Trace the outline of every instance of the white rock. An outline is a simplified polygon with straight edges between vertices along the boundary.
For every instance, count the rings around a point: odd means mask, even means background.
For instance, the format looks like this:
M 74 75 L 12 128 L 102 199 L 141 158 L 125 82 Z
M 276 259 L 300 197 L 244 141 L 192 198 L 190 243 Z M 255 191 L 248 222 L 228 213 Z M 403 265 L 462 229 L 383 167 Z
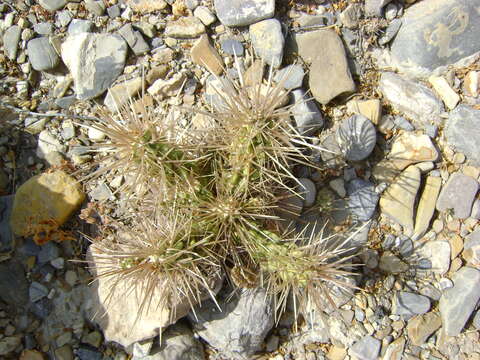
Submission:
M 432 86 L 439 95 L 445 104 L 450 110 L 454 109 L 460 100 L 459 95 L 452 89 L 448 83 L 445 78 L 437 76 L 430 76 L 429 81 Z

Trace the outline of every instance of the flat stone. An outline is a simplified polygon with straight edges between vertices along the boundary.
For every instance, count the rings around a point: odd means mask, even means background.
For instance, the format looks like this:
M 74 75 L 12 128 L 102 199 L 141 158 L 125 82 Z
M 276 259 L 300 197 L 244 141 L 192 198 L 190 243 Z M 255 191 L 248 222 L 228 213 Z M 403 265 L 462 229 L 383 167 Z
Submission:
M 478 97 L 480 94 L 480 71 L 470 71 L 465 75 L 463 83 L 463 91 L 465 95 L 472 97 Z
M 58 348 L 54 350 L 55 356 L 55 357 L 59 359 L 60 360 L 73 360 L 74 358 L 73 351 L 70 345 L 65 345 L 63 346 Z
M 476 110 L 464 105 L 458 105 L 449 115 L 445 128 L 445 136 L 448 144 L 454 148 L 457 152 L 461 152 L 466 155 L 468 159 L 472 161 L 476 165 L 480 165 L 480 144 L 478 140 L 480 137 L 480 128 L 478 124 L 480 120 L 480 110 Z
M 66 222 L 67 220 L 83 201 L 85 196 L 81 188 L 76 180 L 61 170 L 57 170 L 52 172 L 39 175 L 33 177 L 19 187 L 15 195 L 14 203 L 10 222 L 13 232 L 19 236 L 28 236 L 33 234 L 34 229 L 39 227 L 42 222 L 49 222 L 53 220 L 59 226 Z
M 442 182 L 440 177 L 428 176 L 425 182 L 424 188 L 417 207 L 414 232 L 413 239 L 419 239 L 426 233 L 429 228 L 430 222 L 434 213 L 436 206 L 437 199 L 441 188 Z
M 379 269 L 388 274 L 398 274 L 406 272 L 409 268 L 408 264 L 404 262 L 390 251 L 385 251 L 382 255 L 379 260 Z
M 400 29 L 402 25 L 402 20 L 400 19 L 393 19 L 395 20 L 391 21 L 381 38 L 379 40 L 379 44 L 383 46 L 389 43 L 396 35 Z
M 194 16 L 200 19 L 205 26 L 208 26 L 212 24 L 216 21 L 216 17 L 207 7 L 203 6 L 199 6 L 195 8 L 194 12 Z
M 222 59 L 215 48 L 211 45 L 209 39 L 208 35 L 203 34 L 195 43 L 191 50 L 190 55 L 193 62 L 199 65 L 206 67 L 208 71 L 214 74 L 219 75 L 223 72 L 223 63 Z
M 375 211 L 379 199 L 379 195 L 375 191 L 374 185 L 371 183 L 361 179 L 354 179 L 347 184 L 348 204 L 348 209 L 355 218 L 361 221 L 367 221 L 371 219 Z
M 350 353 L 358 359 L 361 360 L 373 360 L 378 359 L 381 347 L 381 341 L 373 337 L 374 336 L 367 335 L 352 345 L 350 349 Z
M 158 96 L 159 98 L 172 97 L 177 95 L 178 91 L 184 83 L 186 77 L 184 73 L 177 73 L 171 78 L 167 80 L 159 79 L 154 82 L 147 90 L 148 93 L 153 96 Z
M 291 109 L 291 112 L 294 118 L 297 129 L 301 135 L 310 136 L 322 128 L 324 124 L 324 119 L 317 105 L 312 99 L 308 99 L 307 95 L 303 89 L 296 89 L 291 92 L 292 96 L 291 103 L 294 104 Z
M 350 4 L 340 15 L 339 17 L 343 25 L 347 27 L 348 28 L 352 29 L 357 27 L 362 16 L 362 8 L 361 4 Z
M 92 99 L 100 95 L 111 86 L 118 76 L 122 73 L 125 63 L 127 52 L 127 43 L 118 35 L 85 33 L 79 33 L 81 34 L 71 35 L 63 42 L 61 49 L 62 59 L 69 69 L 74 80 L 75 90 L 77 98 L 84 100 Z
M 276 68 L 281 65 L 283 57 L 283 49 L 285 41 L 283 36 L 280 22 L 275 19 L 267 19 L 251 25 L 250 24 L 249 31 L 251 41 L 257 55 L 268 64 Z
M 346 160 L 351 161 L 360 161 L 365 159 L 370 155 L 374 148 L 376 143 L 376 130 L 371 121 L 362 115 L 354 115 L 341 122 L 337 130 L 337 141 Z
M 431 305 L 429 298 L 424 296 L 409 292 L 400 291 L 395 294 L 395 297 L 392 306 L 392 313 L 401 316 L 405 319 L 409 319 L 415 315 L 427 313 L 430 309 Z
M 27 51 L 29 58 L 30 62 L 35 70 L 39 71 L 43 71 L 50 70 L 57 66 L 60 59 L 55 49 L 51 44 L 47 37 L 41 37 L 30 40 L 27 45 Z
M 227 39 L 229 38 L 222 40 L 220 43 L 222 50 L 226 53 L 230 55 L 243 56 L 244 54 L 244 48 L 241 42 L 237 40 L 233 39 Z
M 396 64 L 402 71 L 421 76 L 429 75 L 434 70 L 440 67 L 444 67 L 454 63 L 479 51 L 480 41 L 478 34 L 480 27 L 480 14 L 477 10 L 480 4 L 480 0 L 475 0 L 464 2 L 459 2 L 455 0 L 432 0 L 427 2 L 422 1 L 408 8 L 402 18 L 403 24 L 392 45 L 391 52 Z
M 392 144 L 391 150 L 387 157 L 387 161 L 396 169 L 401 170 L 412 164 L 429 161 L 436 161 L 439 155 L 437 150 L 428 136 L 423 134 L 418 134 L 411 132 L 405 132 L 395 138 Z
M 129 6 L 135 11 L 143 14 L 163 10 L 167 8 L 168 4 L 165 0 L 127 0 L 126 2 L 128 6 Z
M 136 56 L 142 55 L 148 52 L 150 48 L 148 44 L 143 37 L 139 31 L 133 29 L 132 25 L 129 23 L 121 27 L 117 32 L 122 36 Z
M 451 253 L 451 248 L 449 243 L 445 241 L 429 241 L 418 248 L 419 257 L 426 259 L 430 261 L 431 267 L 431 271 L 438 274 L 442 275 L 446 273 L 449 269 L 450 265 Z
M 437 92 L 447 108 L 451 110 L 454 109 L 459 102 L 460 101 L 460 97 L 452 88 L 444 77 L 434 76 L 430 76 L 429 81 L 433 88 Z
M 36 350 L 23 350 L 21 354 L 19 360 L 44 360 L 44 354 Z
M 65 0 L 39 0 L 39 3 L 44 9 L 49 11 L 52 12 L 56 11 L 62 8 L 66 5 L 67 1 Z
M 36 33 L 40 35 L 50 35 L 53 33 L 54 29 L 54 27 L 52 23 L 46 22 L 42 22 L 33 25 L 33 28 Z
M 421 183 L 421 172 L 417 167 L 411 166 L 404 171 L 395 181 L 392 185 L 390 185 L 380 198 L 380 208 L 382 213 L 388 216 L 398 223 L 407 228 L 413 230 L 414 228 L 414 209 L 417 193 Z
M 296 64 L 292 64 L 285 67 L 275 73 L 273 80 L 277 83 L 281 83 L 284 88 L 288 90 L 291 90 L 299 88 L 302 86 L 303 80 L 305 73 L 301 65 Z
M 119 110 L 131 100 L 134 96 L 138 94 L 142 88 L 143 82 L 142 77 L 137 77 L 121 83 L 115 85 L 109 89 L 105 98 L 104 103 L 109 109 L 110 111 L 115 112 Z
M 86 0 L 84 1 L 85 5 L 85 8 L 91 13 L 97 16 L 102 16 L 105 12 L 106 7 L 102 0 Z
M 355 84 L 352 78 L 349 68 L 345 50 L 342 41 L 333 29 L 328 29 L 324 30 L 319 30 L 295 35 L 295 42 L 298 48 L 298 53 L 302 59 L 310 65 L 309 86 L 315 99 L 322 104 L 326 104 L 339 95 L 355 91 Z M 312 46 L 312 44 L 322 44 L 322 46 Z
M 168 22 L 164 32 L 164 35 L 169 37 L 182 39 L 195 38 L 205 33 L 205 27 L 201 21 L 197 18 L 192 16 L 182 17 L 177 20 Z
M 473 312 L 480 298 L 480 293 L 478 289 L 480 286 L 480 271 L 469 267 L 463 267 L 454 274 L 452 278 L 454 285 L 452 288 L 445 290 L 440 300 L 439 305 L 440 312 L 442 319 L 443 328 L 446 335 L 451 336 L 455 336 L 459 335 Z
M 407 329 L 407 333 L 410 340 L 414 345 L 419 346 L 423 345 L 427 341 L 430 336 L 442 326 L 442 322 L 441 317 L 436 313 L 430 312 L 425 314 L 417 316 L 413 318 L 408 322 Z
M 470 216 L 473 202 L 478 191 L 479 185 L 478 181 L 471 177 L 458 172 L 451 175 L 442 190 L 438 198 L 436 206 L 437 210 L 441 211 L 445 211 L 448 209 L 453 209 L 456 217 L 464 220 Z
M 368 16 L 376 16 L 378 17 L 382 15 L 382 11 L 385 6 L 393 0 L 366 0 L 365 3 L 365 14 Z
M 383 357 L 384 360 L 401 360 L 403 357 L 405 345 L 406 341 L 404 337 L 399 337 L 391 343 L 388 346 Z
M 83 33 L 89 33 L 93 31 L 94 24 L 92 21 L 88 20 L 77 19 L 73 19 L 69 25 L 67 30 L 69 35 L 73 35 Z
M 480 230 L 476 230 L 469 234 L 465 239 L 463 246 L 463 253 L 462 255 L 469 265 L 476 268 L 480 268 Z
M 214 0 L 214 5 L 217 16 L 223 25 L 228 26 L 244 26 L 252 24 L 264 19 L 268 19 L 274 15 L 275 7 L 275 0 Z
M 3 35 L 3 46 L 5 55 L 11 60 L 16 60 L 21 34 L 21 28 L 17 25 L 13 25 L 6 30 Z
M 373 124 L 378 125 L 380 121 L 382 114 L 382 109 L 380 100 L 376 99 L 366 100 L 357 100 L 353 99 L 347 103 L 347 108 L 351 113 L 363 115 L 373 123 Z
M 423 125 L 432 123 L 440 125 L 441 121 L 440 115 L 444 112 L 444 107 L 442 103 L 429 88 L 421 84 L 391 72 L 384 72 L 381 76 L 379 84 L 379 88 L 385 98 L 392 106 L 396 110 L 404 114 L 413 120 Z

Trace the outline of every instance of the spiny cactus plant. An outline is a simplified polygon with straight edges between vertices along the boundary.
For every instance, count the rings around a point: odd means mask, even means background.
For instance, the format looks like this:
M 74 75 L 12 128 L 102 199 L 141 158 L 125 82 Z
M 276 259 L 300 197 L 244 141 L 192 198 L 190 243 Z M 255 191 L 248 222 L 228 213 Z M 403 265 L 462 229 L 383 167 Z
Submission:
M 278 216 L 279 204 L 287 198 L 297 196 L 298 182 L 290 170 L 294 164 L 310 162 L 299 143 L 308 146 L 309 141 L 292 126 L 288 95 L 281 83 L 273 84 L 271 71 L 267 80 L 246 81 L 238 65 L 239 80 L 221 79 L 222 87 L 216 89 L 218 104 L 210 104 L 208 111 L 198 111 L 214 119 L 215 127 L 207 132 L 169 123 L 144 104 L 139 109 L 132 103 L 117 114 L 104 116 L 102 121 L 92 126 L 108 135 L 106 142 L 95 145 L 99 155 L 96 170 L 88 176 L 93 178 L 106 173 L 125 175 L 125 182 L 120 190 L 126 192 L 135 216 L 129 220 L 128 238 L 113 234 L 112 238 L 94 241 L 93 246 L 102 260 L 97 273 L 99 277 L 110 277 L 114 283 L 129 281 L 142 298 L 141 312 L 152 306 L 169 307 L 183 299 L 189 302 L 192 308 L 207 294 L 214 298 L 212 276 L 222 269 L 236 287 L 263 287 L 275 298 L 278 313 L 284 310 L 289 293 L 293 293 L 300 305 L 315 301 L 322 294 L 328 295 L 328 287 L 333 284 L 343 287 L 349 286 L 343 279 L 351 270 L 348 242 L 287 232 Z M 160 289 L 164 296 L 155 299 L 153 289 Z M 113 284 L 111 294 L 117 290 Z

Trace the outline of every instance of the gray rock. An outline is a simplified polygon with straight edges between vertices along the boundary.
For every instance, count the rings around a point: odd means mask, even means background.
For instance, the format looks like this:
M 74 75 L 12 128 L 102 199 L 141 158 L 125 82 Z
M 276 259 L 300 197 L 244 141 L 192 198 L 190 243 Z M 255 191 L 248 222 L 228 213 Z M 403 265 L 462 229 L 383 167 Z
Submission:
M 69 10 L 64 10 L 57 13 L 57 20 L 56 22 L 57 26 L 62 27 L 64 27 L 68 25 L 72 20 L 72 16 Z
M 413 293 L 401 291 L 396 293 L 392 308 L 392 313 L 398 315 L 402 316 L 403 319 L 407 320 L 414 316 L 414 315 L 423 314 L 429 311 L 431 306 L 429 298 L 424 296 Z
M 45 9 L 51 12 L 53 12 L 62 8 L 66 5 L 67 1 L 65 0 L 39 0 L 39 4 Z
M 326 104 L 339 95 L 355 91 L 355 84 L 352 78 L 348 65 L 345 49 L 341 40 L 334 30 L 329 29 L 296 34 L 294 40 L 301 58 L 310 65 L 309 85 L 313 95 L 319 103 Z M 312 44 L 322 44 L 322 46 L 312 46 Z
M 120 34 L 125 40 L 134 53 L 134 54 L 138 56 L 144 54 L 150 50 L 149 46 L 139 31 L 134 30 L 131 24 L 129 23 L 118 30 Z
M 303 80 L 305 73 L 301 65 L 296 64 L 292 64 L 276 72 L 275 76 L 273 78 L 275 82 L 280 83 L 282 82 L 283 87 L 288 90 L 296 89 L 302 86 Z
M 270 18 L 274 15 L 275 7 L 275 0 L 215 0 L 214 5 L 217 16 L 221 22 L 223 24 L 227 26 L 244 26 L 252 24 L 261 20 Z
M 373 184 L 361 179 L 354 179 L 347 184 L 348 204 L 348 208 L 351 214 L 357 219 L 361 221 L 366 221 L 370 220 L 374 213 L 380 196 L 375 192 L 375 188 Z
M 381 16 L 383 7 L 392 1 L 393 0 L 366 0 L 365 3 L 365 14 L 369 16 Z
M 31 64 L 34 69 L 38 71 L 44 71 L 51 70 L 59 64 L 59 57 L 55 49 L 51 44 L 47 37 L 41 37 L 34 39 L 30 40 L 27 45 L 27 51 L 29 58 Z
M 243 56 L 244 54 L 244 48 L 241 42 L 237 40 L 233 39 L 225 39 L 220 42 L 220 43 L 222 50 L 226 53 L 230 55 Z
M 430 267 L 432 272 L 440 274 L 445 274 L 448 270 L 450 266 L 451 247 L 449 243 L 445 241 L 429 241 L 424 245 L 418 248 L 419 257 L 422 258 L 419 260 L 426 260 L 430 262 Z M 422 269 L 427 267 L 422 265 Z
M 393 121 L 396 126 L 401 129 L 407 131 L 414 131 L 415 129 L 413 125 L 406 119 L 402 116 L 395 116 Z
M 477 125 L 480 120 L 480 110 L 476 110 L 464 105 L 460 105 L 450 112 L 446 125 L 445 134 L 447 142 L 456 150 L 463 153 L 477 165 L 480 165 L 480 144 L 478 140 L 480 137 L 480 127 Z
M 440 211 L 445 211 L 448 209 L 453 209 L 456 217 L 461 219 L 465 219 L 469 217 L 471 213 L 473 201 L 475 200 L 475 196 L 478 192 L 479 184 L 474 178 L 463 174 L 463 173 L 458 172 L 451 175 L 441 191 L 437 201 L 436 208 Z
M 89 20 L 73 19 L 69 25 L 68 28 L 68 34 L 70 35 L 74 35 L 82 33 L 89 33 L 93 31 L 94 26 L 93 22 Z
M 29 294 L 28 289 L 28 285 L 23 266 L 18 262 L 10 260 L 5 262 L 0 263 L 0 299 L 6 303 L 17 308 L 21 307 L 27 304 Z
M 0 196 L 0 253 L 5 253 L 11 251 L 13 247 L 13 235 L 10 226 L 9 220 L 13 205 L 14 196 L 12 195 L 10 196 Z
M 357 27 L 360 19 L 362 15 L 362 8 L 361 4 L 350 4 L 339 16 L 342 23 L 345 26 L 352 29 Z
M 37 258 L 39 264 L 44 264 L 49 262 L 59 257 L 60 255 L 60 251 L 58 245 L 52 242 L 49 242 L 42 246 Z
M 347 161 L 358 161 L 366 159 L 370 155 L 374 148 L 376 143 L 376 131 L 371 121 L 362 115 L 354 115 L 341 123 L 337 131 L 337 141 Z
M 455 286 L 444 291 L 439 303 L 439 308 L 442 319 L 443 327 L 446 335 L 451 336 L 455 336 L 459 335 L 475 308 L 480 298 L 480 293 L 478 290 L 480 286 L 480 271 L 476 269 L 468 267 L 463 267 L 453 275 L 452 280 Z
M 388 274 L 398 274 L 406 272 L 409 268 L 407 264 L 400 259 L 391 252 L 389 251 L 385 251 L 380 258 L 379 263 L 379 269 Z
M 478 330 L 480 330 L 480 310 L 477 310 L 475 314 L 472 321 L 473 326 Z
M 7 57 L 11 60 L 16 60 L 18 48 L 19 43 L 21 35 L 21 28 L 17 25 L 13 25 L 8 28 L 5 32 L 3 36 L 3 42 L 4 52 Z
M 83 33 L 75 35 L 69 35 L 62 45 L 62 59 L 69 69 L 74 80 L 75 90 L 77 97 L 82 100 L 92 99 L 100 95 L 111 86 L 118 76 L 122 73 L 125 63 L 127 51 L 127 45 L 123 39 L 118 35 L 102 34 Z
M 301 178 L 297 180 L 302 184 L 298 186 L 298 192 L 301 196 L 303 201 L 303 205 L 304 207 L 308 207 L 312 206 L 315 202 L 316 198 L 316 189 L 315 185 L 312 180 L 311 180 L 307 178 Z
M 113 19 L 119 17 L 121 14 L 121 10 L 119 5 L 117 4 L 118 5 L 114 5 L 107 8 L 107 13 L 109 17 Z
M 8 355 L 8 354 L 13 352 L 20 345 L 21 345 L 22 336 L 20 335 L 17 335 L 13 336 L 3 337 L 0 341 L 0 355 Z
M 480 5 L 480 0 L 463 1 L 451 0 L 431 0 L 418 2 L 407 10 L 402 18 L 403 24 L 392 45 L 392 56 L 402 71 L 417 75 L 427 76 L 437 68 L 452 64 L 479 51 L 480 47 L 480 38 L 478 34 L 480 27 L 480 14 L 477 10 Z
M 291 111 L 295 121 L 297 129 L 301 135 L 311 135 L 322 128 L 324 124 L 324 119 L 313 99 L 308 99 L 304 90 L 302 89 L 298 89 L 291 92 L 292 96 L 292 103 L 293 104 Z
M 431 122 L 438 124 L 441 122 L 440 114 L 444 111 L 444 107 L 442 103 L 429 88 L 417 82 L 412 81 L 391 72 L 384 72 L 381 76 L 379 88 L 384 96 L 396 110 L 403 113 L 412 119 L 422 124 L 428 124 Z
M 91 13 L 97 16 L 101 16 L 104 14 L 105 10 L 105 5 L 103 1 L 97 0 L 98 1 L 92 0 L 86 0 L 84 1 L 85 7 L 90 13 Z
M 49 291 L 48 288 L 41 284 L 35 281 L 30 285 L 29 292 L 30 302 L 36 302 L 47 296 Z
M 245 356 L 251 355 L 262 348 L 264 340 L 267 334 L 273 326 L 274 322 L 274 309 L 264 290 L 260 289 L 242 289 L 240 294 L 232 298 L 228 302 L 228 294 L 224 294 L 224 297 L 219 297 L 218 302 L 221 309 L 220 311 L 211 300 L 205 302 L 195 311 L 197 318 L 190 312 L 189 319 L 193 324 L 199 336 L 201 337 L 212 346 L 233 357 L 240 355 Z
M 385 32 L 379 40 L 379 44 L 381 45 L 385 45 L 387 44 L 396 36 L 400 29 L 402 25 L 402 21 L 399 19 L 394 19 L 389 25 L 385 31 Z
M 377 360 L 380 352 L 381 345 L 381 341 L 373 337 L 374 336 L 367 335 L 352 345 L 350 349 L 350 353 L 354 356 L 360 360 Z
M 39 34 L 40 35 L 50 35 L 53 33 L 54 29 L 53 24 L 48 22 L 42 22 L 40 23 L 34 24 L 33 28 L 35 32 Z
M 280 22 L 275 19 L 267 19 L 250 25 L 249 32 L 252 44 L 258 57 L 264 60 L 268 64 L 278 68 L 281 65 L 283 57 L 283 49 L 285 41 L 283 36 Z

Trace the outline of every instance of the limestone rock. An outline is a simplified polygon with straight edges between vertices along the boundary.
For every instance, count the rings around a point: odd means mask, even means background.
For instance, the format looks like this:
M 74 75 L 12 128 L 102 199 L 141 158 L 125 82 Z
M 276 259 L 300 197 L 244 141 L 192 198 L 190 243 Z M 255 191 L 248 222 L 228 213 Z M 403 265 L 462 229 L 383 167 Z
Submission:
M 59 57 L 56 52 L 54 48 L 47 37 L 41 37 L 30 40 L 27 45 L 27 50 L 30 62 L 35 70 L 40 71 L 50 70 L 54 68 L 59 62 Z
M 409 338 L 415 346 L 419 346 L 423 345 L 432 334 L 441 327 L 442 323 L 440 316 L 436 313 L 430 312 L 425 314 L 417 316 L 413 318 L 408 322 L 407 329 L 407 333 Z
M 204 34 L 197 40 L 191 50 L 190 54 L 193 62 L 199 65 L 206 67 L 210 72 L 214 74 L 219 75 L 223 72 L 223 63 L 222 59 L 214 47 L 210 45 L 208 35 Z
M 441 187 L 441 178 L 439 177 L 428 176 L 426 180 L 424 188 L 417 207 L 417 213 L 415 221 L 414 235 L 413 238 L 418 239 L 422 237 L 428 229 L 431 220 L 435 209 L 437 200 Z
M 282 32 L 281 25 L 279 21 L 275 19 L 267 19 L 250 25 L 249 30 L 251 41 L 257 55 L 268 64 L 278 68 L 281 65 L 283 57 L 284 38 Z
M 404 132 L 393 141 L 391 151 L 388 155 L 388 160 L 396 169 L 401 170 L 412 164 L 428 161 L 436 161 L 438 157 L 438 152 L 431 140 L 428 136 L 422 134 L 418 135 L 412 132 Z
M 168 22 L 164 32 L 165 36 L 176 38 L 184 39 L 195 38 L 205 33 L 205 27 L 201 21 L 197 18 L 192 16 L 182 17 L 175 21 Z
M 214 0 L 214 4 L 215 10 L 220 21 L 227 26 L 244 26 L 252 24 L 261 20 L 269 18 L 273 16 L 275 9 L 275 0 Z
M 16 193 L 10 221 L 13 231 L 16 235 L 23 236 L 32 235 L 32 230 L 39 222 L 54 220 L 59 226 L 66 222 L 73 212 L 78 208 L 85 198 L 85 195 L 76 180 L 61 170 L 57 170 L 52 172 L 34 176 L 19 187 Z
M 168 3 L 164 0 L 127 0 L 126 3 L 129 6 L 135 11 L 143 14 L 161 10 L 164 10 L 168 5 Z
M 445 129 L 445 136 L 447 141 L 457 152 L 461 152 L 465 154 L 469 160 L 473 161 L 476 165 L 480 165 L 480 143 L 478 140 L 480 137 L 480 127 L 478 126 L 480 119 L 480 110 L 476 110 L 464 105 L 458 105 L 449 115 Z
M 382 113 L 382 109 L 381 105 L 380 100 L 376 99 L 370 100 L 352 100 L 347 103 L 347 107 L 350 112 L 353 113 L 362 115 L 369 119 L 373 124 L 378 125 L 380 121 Z
M 422 246 L 418 248 L 418 255 L 423 258 L 428 260 L 431 264 L 431 271 L 435 273 L 441 274 L 445 274 L 449 270 L 450 264 L 451 252 L 451 248 L 449 243 L 445 241 L 429 241 Z
M 465 219 L 469 217 L 472 209 L 472 205 L 479 187 L 479 183 L 472 177 L 463 174 L 463 173 L 458 172 L 451 175 L 449 179 L 443 188 L 438 198 L 436 206 L 438 211 L 445 211 L 448 209 L 453 209 L 456 217 L 461 219 Z
M 137 77 L 129 80 L 122 83 L 117 84 L 109 89 L 105 98 L 104 103 L 109 109 L 110 111 L 115 112 L 121 109 L 124 105 L 128 103 L 129 99 L 135 96 L 142 88 L 143 81 L 141 77 Z
M 453 90 L 444 77 L 434 76 L 430 76 L 429 81 L 433 88 L 439 95 L 444 102 L 447 108 L 451 110 L 454 109 L 460 100 L 460 96 Z

